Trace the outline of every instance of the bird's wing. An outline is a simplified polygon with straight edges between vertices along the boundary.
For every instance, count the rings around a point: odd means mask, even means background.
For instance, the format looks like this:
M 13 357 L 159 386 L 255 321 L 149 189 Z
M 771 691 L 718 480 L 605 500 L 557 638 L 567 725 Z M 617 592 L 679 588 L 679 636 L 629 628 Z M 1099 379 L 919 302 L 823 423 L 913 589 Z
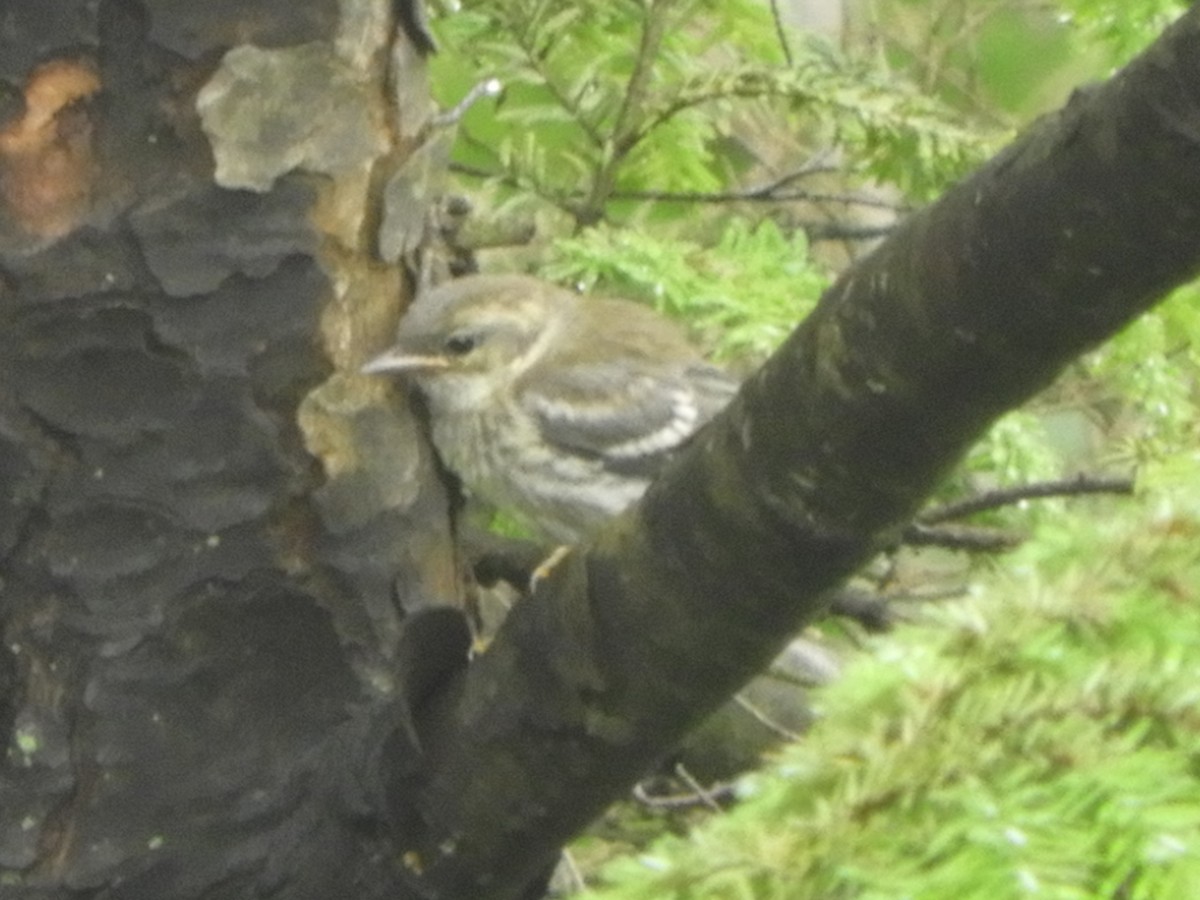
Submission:
M 737 387 L 720 369 L 700 362 L 668 367 L 630 367 L 617 363 L 593 362 L 559 369 L 552 385 L 540 386 L 532 381 L 521 391 L 520 402 L 536 421 L 545 440 L 567 451 L 601 459 L 608 469 L 632 475 L 652 475 L 667 457 L 730 400 Z

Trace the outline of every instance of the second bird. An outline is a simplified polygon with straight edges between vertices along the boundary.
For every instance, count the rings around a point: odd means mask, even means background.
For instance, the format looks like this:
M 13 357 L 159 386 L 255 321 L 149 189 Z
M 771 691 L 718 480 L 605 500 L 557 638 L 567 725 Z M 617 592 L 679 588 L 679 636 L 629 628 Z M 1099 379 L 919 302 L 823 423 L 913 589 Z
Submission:
M 419 296 L 402 319 L 394 346 L 362 367 L 365 373 L 394 373 L 411 377 L 427 399 L 434 443 L 446 466 L 458 475 L 471 496 L 515 514 L 544 537 L 563 542 L 577 542 L 639 498 L 666 459 L 731 399 L 738 385 L 731 377 L 702 358 L 675 324 L 644 306 L 625 300 L 583 296 L 535 278 L 518 275 L 472 275 L 445 283 Z

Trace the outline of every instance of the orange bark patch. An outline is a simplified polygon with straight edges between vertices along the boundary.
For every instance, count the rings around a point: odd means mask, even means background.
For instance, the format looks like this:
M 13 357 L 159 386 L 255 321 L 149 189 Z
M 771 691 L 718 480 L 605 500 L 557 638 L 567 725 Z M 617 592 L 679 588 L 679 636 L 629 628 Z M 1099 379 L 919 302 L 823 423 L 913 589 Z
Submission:
M 45 238 L 59 238 L 77 226 L 89 207 L 95 170 L 90 113 L 79 102 L 96 93 L 102 86 L 97 72 L 88 61 L 60 59 L 42 64 L 31 73 L 24 88 L 25 113 L 0 130 L 0 196 L 9 215 L 28 233 Z

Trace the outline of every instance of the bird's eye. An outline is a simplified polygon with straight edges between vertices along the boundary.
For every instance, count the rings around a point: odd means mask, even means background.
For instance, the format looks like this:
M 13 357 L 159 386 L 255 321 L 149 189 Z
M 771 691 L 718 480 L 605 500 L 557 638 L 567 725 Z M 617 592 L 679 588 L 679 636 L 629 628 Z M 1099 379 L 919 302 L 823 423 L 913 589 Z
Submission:
M 459 356 L 467 354 L 477 346 L 478 340 L 477 336 L 466 334 L 456 334 L 448 337 L 444 343 L 444 347 L 447 352 L 452 355 Z

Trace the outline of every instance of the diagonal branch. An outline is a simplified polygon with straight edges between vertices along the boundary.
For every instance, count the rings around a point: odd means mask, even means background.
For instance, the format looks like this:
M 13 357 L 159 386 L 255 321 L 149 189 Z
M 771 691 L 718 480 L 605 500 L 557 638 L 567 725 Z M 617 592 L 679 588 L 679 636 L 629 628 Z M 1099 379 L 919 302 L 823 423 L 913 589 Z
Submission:
M 553 571 L 530 601 L 517 604 L 494 643 L 424 717 L 427 752 L 421 773 L 397 773 L 396 807 L 409 815 L 397 836 L 421 896 L 523 897 L 555 858 L 559 848 L 702 718 L 768 662 L 795 629 L 823 612 L 836 586 L 910 520 L 925 497 L 994 419 L 1045 386 L 1072 358 L 1103 341 L 1200 268 L 1200 10 L 1195 10 L 1108 84 L 1083 92 L 935 204 L 905 221 L 875 252 L 847 271 L 768 365 L 748 381 L 732 406 L 653 487 L 643 502 Z

